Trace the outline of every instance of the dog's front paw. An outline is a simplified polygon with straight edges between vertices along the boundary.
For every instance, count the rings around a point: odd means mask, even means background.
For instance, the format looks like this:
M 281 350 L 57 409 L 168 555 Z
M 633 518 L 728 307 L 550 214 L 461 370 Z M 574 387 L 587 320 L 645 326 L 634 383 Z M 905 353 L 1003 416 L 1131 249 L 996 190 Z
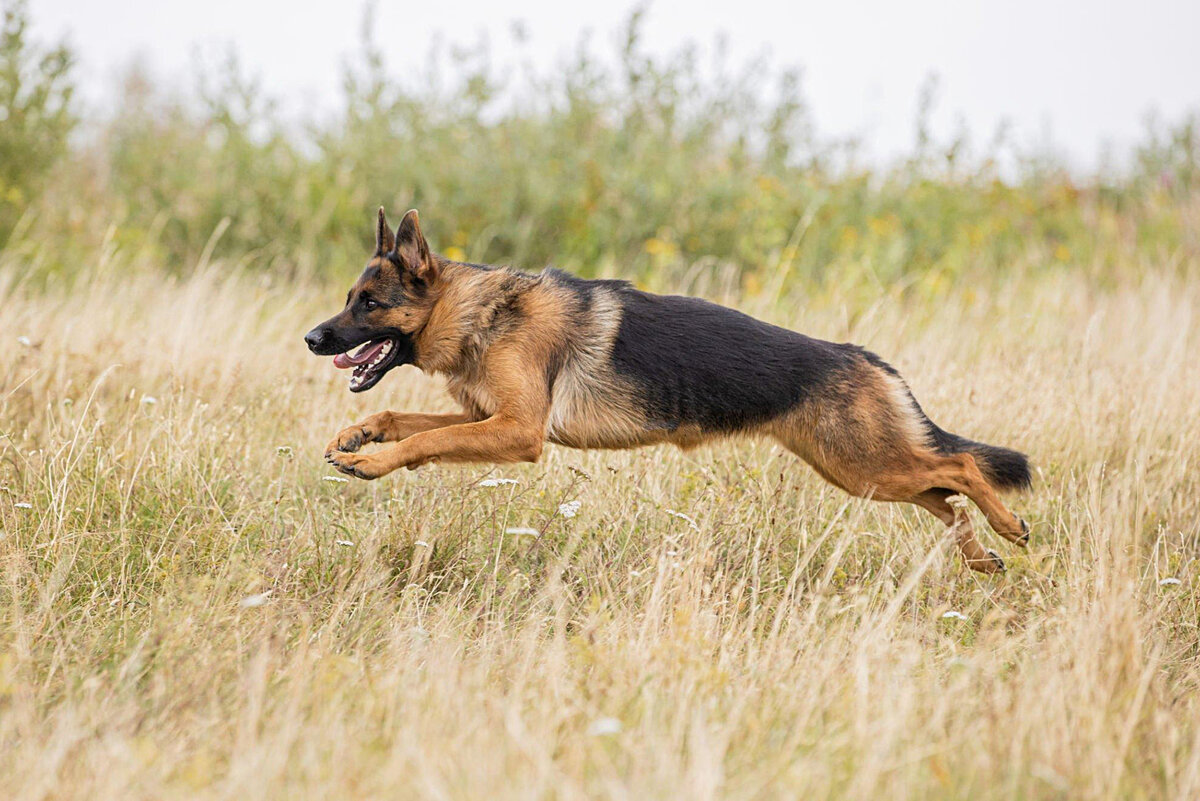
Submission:
M 342 473 L 366 480 L 372 480 L 385 474 L 390 471 L 374 455 L 362 455 L 338 451 L 334 451 L 326 454 L 326 461 Z
M 356 452 L 367 442 L 375 441 L 377 434 L 364 424 L 357 424 L 342 430 L 327 446 L 325 453 L 327 457 L 336 452 L 342 452 L 351 453 Z

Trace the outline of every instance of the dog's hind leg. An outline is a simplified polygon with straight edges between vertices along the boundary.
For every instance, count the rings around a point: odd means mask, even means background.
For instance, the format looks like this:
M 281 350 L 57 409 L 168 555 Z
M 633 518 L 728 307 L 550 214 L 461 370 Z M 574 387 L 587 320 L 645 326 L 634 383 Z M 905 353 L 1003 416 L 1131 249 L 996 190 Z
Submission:
M 981 472 L 973 455 L 968 452 L 934 457 L 935 462 L 926 472 L 926 478 L 931 485 L 965 495 L 979 507 L 995 532 L 1004 538 L 1022 547 L 1028 545 L 1029 535 L 1028 525 L 1005 506 L 992 486 Z
M 970 453 L 943 453 L 930 440 L 926 420 L 898 376 L 873 364 L 863 363 L 818 395 L 767 426 L 767 432 L 814 467 L 825 479 L 854 495 L 884 501 L 917 503 L 954 527 L 960 550 L 971 568 L 995 573 L 1000 567 L 979 543 L 967 520 L 955 521 L 954 511 L 944 499 L 960 493 L 976 503 L 999 534 L 1022 545 L 1025 532 L 1021 521 L 1004 507 Z
M 342 430 L 328 445 L 325 451 L 327 456 L 335 451 L 356 453 L 365 443 L 398 441 L 421 432 L 469 422 L 470 418 L 466 413 L 450 414 L 431 414 L 384 411 L 369 416 L 359 423 Z
M 939 488 L 926 491 L 912 498 L 911 502 L 927 510 L 939 518 L 950 530 L 967 566 L 974 570 L 985 573 L 1003 572 L 1005 568 L 1004 562 L 995 552 L 984 548 L 976 538 L 971 522 L 965 514 L 958 513 L 946 500 L 955 493 Z
M 913 503 L 934 514 L 952 531 L 957 545 L 968 567 L 979 572 L 992 573 L 1004 571 L 1004 563 L 996 554 L 984 548 L 977 539 L 971 523 L 965 514 L 957 514 L 946 499 L 960 492 L 936 486 L 932 472 L 928 468 L 929 456 L 908 448 L 900 441 L 885 442 L 886 447 L 871 441 L 855 442 L 846 436 L 863 432 L 852 424 L 840 427 L 839 448 L 832 443 L 821 444 L 798 428 L 777 436 L 779 441 L 806 461 L 826 480 L 854 495 L 884 501 Z

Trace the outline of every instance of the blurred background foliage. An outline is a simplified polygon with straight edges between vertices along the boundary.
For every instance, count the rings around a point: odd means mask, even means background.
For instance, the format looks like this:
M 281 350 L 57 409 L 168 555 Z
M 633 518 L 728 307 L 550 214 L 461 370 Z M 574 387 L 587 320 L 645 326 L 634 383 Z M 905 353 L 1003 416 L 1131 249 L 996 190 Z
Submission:
M 912 157 L 884 168 L 861 165 L 854 142 L 821 141 L 807 112 L 798 75 L 761 63 L 735 65 L 691 47 L 666 58 L 651 58 L 639 44 L 640 15 L 631 16 L 612 56 L 596 57 L 587 46 L 559 70 L 543 75 L 490 62 L 486 48 L 432 47 L 417 73 L 389 74 L 385 47 L 367 36 L 356 62 L 346 65 L 340 111 L 299 121 L 281 113 L 267 90 L 245 75 L 232 56 L 217 69 L 202 70 L 190 92 L 167 92 L 136 67 L 129 71 L 113 107 L 85 115 L 72 97 L 72 56 L 68 48 L 29 41 L 27 8 L 20 2 L 6 6 L 0 53 L 0 244 L 45 280 L 71 279 L 82 253 L 122 254 L 178 275 L 217 257 L 280 276 L 347 276 L 362 263 L 372 240 L 372 209 L 420 207 L 433 247 L 455 258 L 539 268 L 550 263 L 587 275 L 619 274 L 653 284 L 706 265 L 734 271 L 746 291 L 849 274 L 935 289 L 956 279 L 1001 276 L 1016 263 L 1043 269 L 1086 269 L 1101 276 L 1131 255 L 1172 256 L 1189 265 L 1200 250 L 1197 227 L 1200 145 L 1196 116 L 1169 124 L 1149 121 L 1144 141 L 1120 167 L 1087 177 L 1073 174 L 1042 152 L 1021 152 L 1001 135 L 977 153 L 966 135 L 938 143 L 927 130 L 936 87 L 931 83 L 920 107 Z

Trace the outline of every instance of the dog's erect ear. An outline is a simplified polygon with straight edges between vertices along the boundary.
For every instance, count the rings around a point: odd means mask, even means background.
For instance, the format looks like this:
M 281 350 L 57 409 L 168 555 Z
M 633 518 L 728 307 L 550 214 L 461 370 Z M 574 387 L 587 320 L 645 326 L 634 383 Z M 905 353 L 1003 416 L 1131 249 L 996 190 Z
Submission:
M 397 229 L 395 237 L 395 251 L 405 265 L 419 278 L 428 281 L 436 278 L 436 266 L 420 228 L 417 210 L 413 209 L 407 212 Z
M 378 218 L 376 234 L 376 256 L 382 256 L 392 251 L 395 247 L 395 239 L 388 225 L 385 215 L 384 209 L 381 205 L 378 212 Z

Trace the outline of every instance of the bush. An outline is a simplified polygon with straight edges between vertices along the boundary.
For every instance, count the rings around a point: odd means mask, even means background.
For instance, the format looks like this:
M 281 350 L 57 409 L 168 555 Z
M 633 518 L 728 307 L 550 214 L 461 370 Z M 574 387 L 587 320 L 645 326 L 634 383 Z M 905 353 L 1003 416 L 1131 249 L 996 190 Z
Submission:
M 386 70 L 386 50 L 367 39 L 361 61 L 346 68 L 341 111 L 322 119 L 284 119 L 263 87 L 246 79 L 233 58 L 185 98 L 161 94 L 145 76 L 133 72 L 110 119 L 95 122 L 97 147 L 72 151 L 70 191 L 42 203 L 86 209 L 74 234 L 153 256 L 154 264 L 180 273 L 213 256 L 275 273 L 347 274 L 362 262 L 372 240 L 371 212 L 380 203 L 397 213 L 419 206 L 434 246 L 454 257 L 537 269 L 551 262 L 586 275 L 617 273 L 662 285 L 699 264 L 728 266 L 746 285 L 782 291 L 785 279 L 820 280 L 850 272 L 883 282 L 936 288 L 966 276 L 1002 276 L 1016 264 L 1106 270 L 1133 252 L 1200 254 L 1200 242 L 1180 200 L 1198 192 L 1195 123 L 1154 128 L 1126 175 L 1075 177 L 1043 158 L 1016 153 L 1016 173 L 1000 175 L 995 152 L 972 154 L 965 134 L 939 144 L 920 120 L 913 156 L 890 170 L 857 168 L 854 143 L 821 141 L 814 132 L 796 74 L 775 71 L 762 61 L 734 68 L 718 57 L 710 67 L 693 46 L 663 58 L 643 52 L 636 13 L 623 29 L 614 58 L 597 58 L 588 46 L 550 75 L 521 73 L 491 64 L 486 49 L 431 48 L 421 71 L 398 77 Z M 19 140 L 39 155 L 4 160 L 23 173 L 5 183 L 30 187 L 65 146 L 70 124 L 67 52 L 44 58 L 34 97 L 57 134 Z M 64 237 L 30 233 L 48 270 L 73 273 L 73 252 L 53 253 Z M 18 6 L 6 50 L 9 64 L 30 64 Z M 935 100 L 931 87 L 922 97 L 922 120 Z M 42 213 L 43 225 L 57 225 L 57 215 Z
M 0 30 L 0 247 L 6 242 L 20 217 L 38 197 L 51 170 L 66 152 L 69 136 L 76 122 L 71 106 L 73 87 L 71 80 L 72 57 L 68 49 L 61 45 L 48 50 L 41 50 L 29 42 L 27 32 L 28 16 L 24 2 L 14 2 L 4 5 L 3 26 Z

